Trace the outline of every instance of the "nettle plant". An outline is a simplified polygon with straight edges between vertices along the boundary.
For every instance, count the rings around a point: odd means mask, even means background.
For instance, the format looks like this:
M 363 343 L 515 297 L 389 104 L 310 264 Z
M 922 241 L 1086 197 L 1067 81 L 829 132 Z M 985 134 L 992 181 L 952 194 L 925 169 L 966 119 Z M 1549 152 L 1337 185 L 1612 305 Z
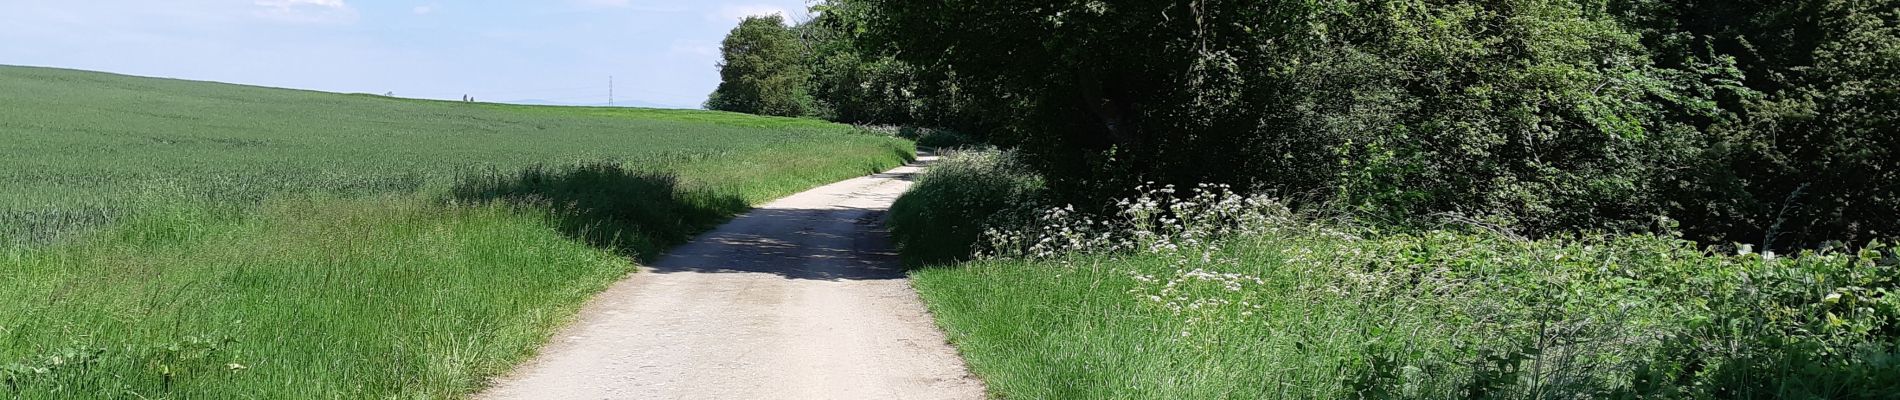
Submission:
M 1207 259 L 1220 249 L 1218 239 L 1240 235 L 1258 234 L 1281 228 L 1294 221 L 1294 213 L 1282 203 L 1267 196 L 1238 194 L 1227 184 L 1203 184 L 1182 194 L 1175 185 L 1155 186 L 1150 182 L 1136 188 L 1136 196 L 1116 201 L 1112 216 L 1100 219 L 1077 212 L 1073 205 L 1048 209 L 1016 228 L 992 227 L 985 232 L 986 244 L 977 254 L 979 258 L 1047 259 L 1077 254 L 1119 253 L 1132 251 L 1151 254 L 1173 254 L 1196 253 Z
M 1203 184 L 1184 192 L 1173 185 L 1155 186 L 1151 183 L 1137 187 L 1135 196 L 1117 201 L 1110 216 L 1101 218 L 1080 213 L 1071 205 L 1046 210 L 1019 229 L 990 229 L 986 232 L 987 246 L 978 258 L 1046 260 L 1068 263 L 1073 256 L 1098 255 L 1144 257 L 1165 260 L 1167 268 L 1130 268 L 1120 272 L 1136 283 L 1126 292 L 1135 299 L 1155 305 L 1180 321 L 1179 329 L 1168 333 L 1186 339 L 1216 325 L 1244 321 L 1263 307 L 1261 287 L 1269 283 L 1258 275 L 1245 273 L 1244 260 L 1224 251 L 1228 238 L 1285 234 L 1288 229 L 1324 229 L 1316 224 L 1297 225 L 1294 213 L 1281 202 L 1266 196 L 1236 194 L 1229 185 Z

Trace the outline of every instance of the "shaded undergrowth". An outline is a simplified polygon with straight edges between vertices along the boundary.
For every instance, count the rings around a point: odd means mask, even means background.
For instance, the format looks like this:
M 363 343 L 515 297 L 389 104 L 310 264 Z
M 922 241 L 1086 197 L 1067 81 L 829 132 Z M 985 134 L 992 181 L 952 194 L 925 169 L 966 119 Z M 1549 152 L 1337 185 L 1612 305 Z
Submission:
M 547 210 L 553 214 L 560 231 L 571 238 L 647 261 L 657 256 L 661 250 L 688 240 L 695 235 L 751 208 L 745 199 L 708 190 L 682 187 L 676 172 L 635 170 L 615 162 L 591 162 L 564 167 L 537 165 L 512 173 L 486 173 L 464 178 L 451 190 L 453 200 L 473 202 L 496 202 Z
M 1042 177 L 1029 172 L 1014 153 L 993 151 L 951 151 L 917 179 L 916 185 L 892 204 L 889 222 L 893 241 L 900 249 L 903 262 L 909 266 L 941 264 L 967 259 L 977 247 L 986 228 L 992 224 L 1024 219 L 1047 195 Z

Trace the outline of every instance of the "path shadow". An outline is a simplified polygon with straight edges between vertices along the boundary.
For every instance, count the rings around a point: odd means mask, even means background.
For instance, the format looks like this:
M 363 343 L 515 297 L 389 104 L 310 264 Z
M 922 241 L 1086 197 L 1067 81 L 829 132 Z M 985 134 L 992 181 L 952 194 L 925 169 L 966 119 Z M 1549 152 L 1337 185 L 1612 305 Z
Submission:
M 687 245 L 678 247 L 650 267 L 653 273 L 699 272 L 704 273 L 768 273 L 791 279 L 836 281 L 845 280 L 877 280 L 900 279 L 906 276 L 891 245 L 884 221 L 885 209 L 841 208 L 817 209 L 758 209 L 734 220 L 720 230 L 708 233 Z
M 676 176 L 669 173 L 631 170 L 611 162 L 596 162 L 563 167 L 533 166 L 516 172 L 485 171 L 465 174 L 451 190 L 454 200 L 473 202 L 501 202 L 513 205 L 551 210 L 561 232 L 568 236 L 645 262 L 655 259 L 662 251 L 691 239 L 694 234 L 708 230 L 750 209 L 749 204 L 737 196 L 726 196 L 682 188 Z
M 637 259 L 655 273 L 697 272 L 712 273 L 770 273 L 789 279 L 826 280 L 880 280 L 906 277 L 885 225 L 886 208 L 831 207 L 754 209 L 741 198 L 682 188 L 676 177 L 668 173 L 633 170 L 608 161 L 567 166 L 535 166 L 512 172 L 486 171 L 465 174 L 451 190 L 454 200 L 481 203 L 499 202 L 515 206 L 549 211 L 562 234 Z M 881 173 L 870 177 L 912 182 L 916 173 Z M 898 196 L 894 193 L 852 193 L 838 200 L 861 196 Z
M 868 176 L 872 178 L 886 179 L 909 182 L 914 182 L 917 178 L 918 173 L 894 173 L 887 172 L 883 173 L 876 173 Z

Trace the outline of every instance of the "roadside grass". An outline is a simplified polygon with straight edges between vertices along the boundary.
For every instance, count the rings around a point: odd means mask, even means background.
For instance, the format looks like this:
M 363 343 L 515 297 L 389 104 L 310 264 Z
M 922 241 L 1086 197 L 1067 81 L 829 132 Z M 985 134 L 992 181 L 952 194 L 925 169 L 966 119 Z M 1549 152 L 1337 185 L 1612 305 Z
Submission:
M 910 143 L 834 124 L 686 111 L 522 107 L 390 99 L 31 68 L 0 67 L 0 91 L 41 96 L 0 96 L 0 126 L 10 136 L 0 143 L 0 194 L 0 398 L 456 398 L 483 387 L 486 380 L 526 358 L 591 295 L 635 269 L 635 263 L 763 201 L 829 182 L 895 167 L 909 157 Z
M 137 218 L 111 231 L 113 238 L 11 255 L 3 279 L 16 289 L 0 292 L 0 330 L 7 338 L 5 370 L 0 375 L 11 398 L 364 398 L 380 397 L 441 398 L 462 394 L 525 357 L 588 296 L 634 268 L 629 260 L 548 231 L 551 214 L 503 205 L 440 207 L 425 202 L 373 199 L 277 202 L 241 218 L 209 222 L 188 214 Z
M 1443 232 L 1357 241 L 1308 235 L 1240 238 L 1212 255 L 1233 262 L 1197 264 L 1198 255 L 1068 256 L 1039 261 L 993 260 L 916 271 L 915 283 L 961 353 L 997 395 L 1014 399 L 1416 398 L 1805 398 L 1880 399 L 1900 392 L 1894 262 L 1880 253 L 1805 255 L 1796 260 L 1768 261 L 1758 256 L 1712 256 L 1670 239 L 1632 238 L 1517 244 L 1496 239 Z
M 1178 190 L 1152 187 L 1121 203 L 1115 216 L 1083 216 L 1059 207 L 1017 226 L 995 226 L 978 261 L 917 269 L 912 280 L 951 340 L 995 395 L 1009 399 L 1446 398 L 1886 399 L 1900 392 L 1900 265 L 1892 248 L 1880 244 L 1791 255 L 1715 253 L 1673 237 L 1583 235 L 1527 241 L 1479 228 L 1390 233 L 1297 214 L 1267 198 L 1235 195 L 1217 187 Z M 925 177 L 918 184 L 964 184 Z

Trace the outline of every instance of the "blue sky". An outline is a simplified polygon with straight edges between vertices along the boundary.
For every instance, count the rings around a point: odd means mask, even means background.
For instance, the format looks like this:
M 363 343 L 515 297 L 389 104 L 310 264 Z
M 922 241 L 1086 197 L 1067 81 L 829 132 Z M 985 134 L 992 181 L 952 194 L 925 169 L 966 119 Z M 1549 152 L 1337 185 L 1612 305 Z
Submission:
M 0 0 L 0 64 L 42 66 L 340 92 L 387 93 L 407 97 L 458 99 L 465 93 L 484 101 L 545 100 L 578 104 L 605 103 L 608 76 L 615 77 L 617 102 L 696 108 L 717 84 L 718 43 L 743 15 L 777 13 L 803 19 L 805 0 L 672 1 L 633 0 Z

